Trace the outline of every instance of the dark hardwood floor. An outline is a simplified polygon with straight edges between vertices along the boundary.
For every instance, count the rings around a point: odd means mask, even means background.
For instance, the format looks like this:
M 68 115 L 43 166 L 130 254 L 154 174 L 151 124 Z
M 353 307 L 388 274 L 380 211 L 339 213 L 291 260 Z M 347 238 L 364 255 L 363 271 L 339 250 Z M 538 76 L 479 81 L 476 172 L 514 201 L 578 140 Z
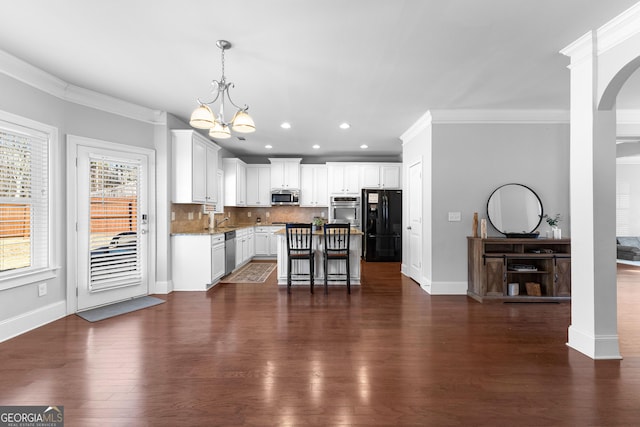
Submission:
M 64 405 L 66 426 L 335 426 L 339 425 L 460 426 L 482 425 L 499 426 L 603 426 L 638 425 L 640 418 L 640 268 L 619 268 L 619 328 L 623 361 L 594 361 L 565 346 L 571 304 L 481 304 L 463 296 L 429 296 L 410 280 L 400 275 L 398 263 L 367 263 L 363 265 L 363 283 L 348 296 L 344 287 L 331 287 L 328 297 L 320 291 L 311 296 L 307 286 L 295 287 L 288 296 L 285 287 L 277 288 L 274 272 L 266 284 L 222 284 L 206 293 L 184 292 L 161 296 L 167 303 L 94 324 L 72 315 L 0 344 L 0 405 Z

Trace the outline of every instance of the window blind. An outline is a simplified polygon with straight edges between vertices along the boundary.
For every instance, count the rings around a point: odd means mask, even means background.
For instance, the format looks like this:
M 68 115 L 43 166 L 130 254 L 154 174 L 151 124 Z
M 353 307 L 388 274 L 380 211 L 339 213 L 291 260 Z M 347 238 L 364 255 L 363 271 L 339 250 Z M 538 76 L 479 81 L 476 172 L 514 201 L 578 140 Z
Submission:
M 136 163 L 129 163 L 104 159 L 90 158 L 90 267 L 89 290 L 93 292 L 140 284 L 142 280 L 138 231 L 138 205 L 140 165 Z
M 0 273 L 24 269 L 37 269 L 49 267 L 49 225 L 48 138 L 38 131 L 0 121 Z

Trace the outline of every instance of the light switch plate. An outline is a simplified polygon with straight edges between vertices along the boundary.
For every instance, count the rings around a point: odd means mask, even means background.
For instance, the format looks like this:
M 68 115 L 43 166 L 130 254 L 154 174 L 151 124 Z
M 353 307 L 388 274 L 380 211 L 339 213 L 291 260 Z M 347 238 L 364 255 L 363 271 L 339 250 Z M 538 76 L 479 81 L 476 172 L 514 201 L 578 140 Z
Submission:
M 459 212 L 449 212 L 448 215 L 448 221 L 451 222 L 460 222 L 461 220 L 461 213 Z

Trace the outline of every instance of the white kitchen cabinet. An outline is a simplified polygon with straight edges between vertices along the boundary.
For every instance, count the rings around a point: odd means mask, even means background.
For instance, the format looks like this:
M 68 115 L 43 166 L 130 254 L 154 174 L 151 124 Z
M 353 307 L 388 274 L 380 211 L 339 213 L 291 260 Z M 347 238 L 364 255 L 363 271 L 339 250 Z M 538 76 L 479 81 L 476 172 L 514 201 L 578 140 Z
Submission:
M 282 226 L 255 226 L 255 256 L 263 258 L 275 258 L 277 254 L 277 235 L 274 234 L 283 228 Z
M 380 172 L 381 182 L 382 188 L 395 189 L 402 189 L 401 175 L 402 177 L 402 164 L 382 164 L 380 167 Z
M 360 182 L 361 188 L 386 189 L 397 189 L 401 188 L 401 164 L 387 163 L 364 163 L 360 165 Z
M 225 186 L 224 177 L 224 171 L 218 168 L 217 173 L 217 180 L 216 184 L 217 188 L 217 201 L 215 205 L 214 212 L 218 214 L 224 213 L 224 184 Z
M 327 207 L 329 202 L 328 191 L 328 186 L 327 165 L 309 165 L 303 164 L 300 168 L 300 206 L 305 207 Z
M 360 171 L 358 163 L 327 163 L 329 194 L 346 195 L 359 195 L 361 187 L 359 182 L 360 178 Z
M 225 270 L 225 238 L 224 234 L 217 234 L 211 236 L 211 241 L 212 247 L 211 252 L 212 262 L 212 270 L 211 274 L 212 278 L 212 283 L 214 283 L 224 276 Z
M 259 164 L 261 165 L 247 165 L 246 170 L 246 205 L 249 206 L 263 207 L 271 205 L 271 166 L 266 164 L 265 165 Z
M 300 189 L 300 166 L 301 158 L 269 158 L 271 165 L 271 189 Z
M 246 206 L 246 164 L 238 158 L 223 158 L 223 165 L 225 184 L 224 188 L 225 206 Z
M 236 230 L 236 268 L 237 268 L 248 262 L 255 254 L 254 243 L 254 232 L 253 227 L 247 227 Z
M 218 152 L 220 147 L 193 130 L 172 130 L 172 159 L 173 163 L 172 172 L 172 202 L 177 203 L 192 203 L 215 204 L 217 200 L 217 178 Z
M 207 234 L 179 234 L 171 236 L 172 283 L 174 291 L 205 291 L 215 285 L 220 277 L 219 273 L 220 269 L 224 275 L 224 234 L 211 235 Z M 213 246 L 212 238 L 222 239 L 222 258 L 220 259 L 220 252 L 212 253 Z
M 249 228 L 247 234 L 247 236 L 246 240 L 247 242 L 246 246 L 246 250 L 245 261 L 250 261 L 255 255 L 255 235 L 254 230 L 253 228 Z

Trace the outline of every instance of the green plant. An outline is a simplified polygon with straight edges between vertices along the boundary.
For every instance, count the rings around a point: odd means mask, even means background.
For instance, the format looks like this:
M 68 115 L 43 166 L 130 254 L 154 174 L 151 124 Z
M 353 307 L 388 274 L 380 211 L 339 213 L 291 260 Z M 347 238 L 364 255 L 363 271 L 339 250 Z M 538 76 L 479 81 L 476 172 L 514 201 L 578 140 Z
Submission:
M 322 226 L 324 224 L 324 220 L 322 218 L 316 217 L 313 220 L 312 224 L 315 226 Z
M 545 214 L 543 217 L 548 224 L 552 227 L 556 227 L 560 221 L 562 219 L 561 218 L 560 214 L 556 214 L 555 217 L 550 217 L 549 215 Z

